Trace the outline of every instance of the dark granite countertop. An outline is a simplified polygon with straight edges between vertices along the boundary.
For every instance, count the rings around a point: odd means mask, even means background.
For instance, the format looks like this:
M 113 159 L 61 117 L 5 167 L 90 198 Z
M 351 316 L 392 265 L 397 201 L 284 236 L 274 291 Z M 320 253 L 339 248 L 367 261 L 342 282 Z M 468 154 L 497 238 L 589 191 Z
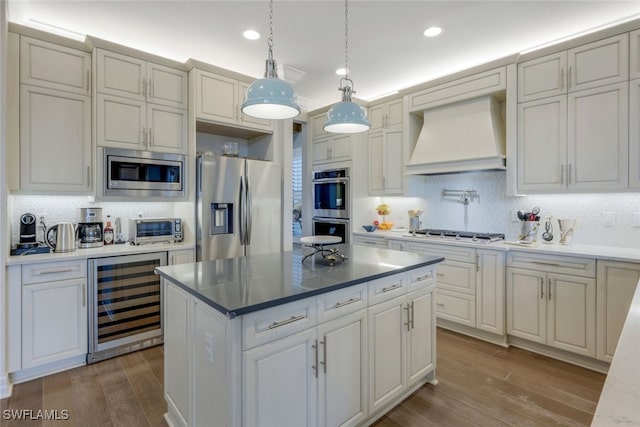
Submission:
M 294 251 L 160 267 L 156 268 L 156 272 L 230 318 L 240 315 L 324 293 L 413 269 L 441 262 L 445 258 L 379 248 L 342 244 L 330 246 L 336 248 L 348 257 L 347 261 L 330 266 L 324 262 L 319 254 L 301 261 L 304 255 L 310 248 L 295 248 Z

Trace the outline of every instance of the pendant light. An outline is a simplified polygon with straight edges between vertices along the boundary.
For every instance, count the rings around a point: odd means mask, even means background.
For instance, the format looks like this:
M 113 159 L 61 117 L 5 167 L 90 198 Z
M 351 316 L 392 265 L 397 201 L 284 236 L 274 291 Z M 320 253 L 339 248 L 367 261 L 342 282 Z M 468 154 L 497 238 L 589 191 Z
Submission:
M 337 133 L 356 133 L 366 131 L 370 128 L 370 124 L 367 119 L 367 112 L 363 107 L 352 101 L 352 94 L 356 94 L 353 88 L 353 82 L 348 75 L 349 71 L 348 56 L 348 42 L 349 38 L 348 27 L 348 0 L 345 0 L 345 76 L 340 81 L 340 87 L 337 89 L 342 92 L 342 101 L 335 104 L 331 107 L 327 114 L 327 120 L 324 124 L 324 130 L 328 132 Z
M 276 62 L 273 58 L 273 0 L 269 1 L 269 14 L 270 34 L 268 40 L 268 57 L 266 61 L 265 77 L 257 80 L 252 83 L 247 90 L 244 101 L 241 108 L 242 112 L 253 117 L 267 119 L 288 119 L 298 116 L 300 112 L 300 108 L 297 102 L 297 97 L 292 87 L 283 80 L 278 78 L 276 67 Z

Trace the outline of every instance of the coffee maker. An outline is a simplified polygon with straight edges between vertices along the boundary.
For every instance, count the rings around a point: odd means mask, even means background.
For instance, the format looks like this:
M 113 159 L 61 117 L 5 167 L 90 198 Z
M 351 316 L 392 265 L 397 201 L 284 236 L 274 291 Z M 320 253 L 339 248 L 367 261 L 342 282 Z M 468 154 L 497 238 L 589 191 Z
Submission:
M 26 213 L 20 216 L 20 243 L 16 246 L 20 249 L 33 248 L 39 245 L 38 244 L 36 238 L 36 216 L 31 213 Z
M 93 248 L 103 246 L 103 233 L 102 208 L 94 207 L 96 208 L 80 208 L 80 221 L 79 221 L 76 233 L 77 245 L 78 248 Z

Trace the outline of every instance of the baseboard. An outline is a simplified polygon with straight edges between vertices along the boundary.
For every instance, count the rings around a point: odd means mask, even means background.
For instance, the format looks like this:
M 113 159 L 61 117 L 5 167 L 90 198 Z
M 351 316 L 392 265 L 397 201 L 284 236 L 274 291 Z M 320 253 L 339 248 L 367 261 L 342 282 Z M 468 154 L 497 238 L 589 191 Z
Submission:
M 86 365 L 86 355 L 75 356 L 71 358 L 41 366 L 26 369 L 12 373 L 10 373 L 10 379 L 14 384 L 18 384 L 24 382 L 67 370 Z
M 2 377 L 0 377 L 0 399 L 3 399 L 11 396 L 13 384 L 9 381 L 9 377 L 6 375 Z
M 505 335 L 498 335 L 471 327 L 453 322 L 445 319 L 437 318 L 436 321 L 437 326 L 442 328 L 485 341 L 504 347 L 508 347 L 507 336 Z
M 545 345 L 529 341 L 518 337 L 508 336 L 508 341 L 510 345 L 545 356 L 588 369 L 605 374 L 608 372 L 610 364 L 599 360 L 558 349 Z

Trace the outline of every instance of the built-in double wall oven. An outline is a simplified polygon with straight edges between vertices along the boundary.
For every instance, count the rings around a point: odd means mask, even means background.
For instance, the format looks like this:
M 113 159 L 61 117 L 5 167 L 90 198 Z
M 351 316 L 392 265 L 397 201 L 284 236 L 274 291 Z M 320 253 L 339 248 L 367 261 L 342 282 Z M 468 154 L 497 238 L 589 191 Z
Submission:
M 313 176 L 313 194 L 314 206 L 312 222 L 313 230 L 313 235 L 329 235 L 340 236 L 344 243 L 349 243 L 351 210 L 350 207 L 350 193 L 349 168 L 340 168 L 338 169 L 331 169 L 314 171 Z

